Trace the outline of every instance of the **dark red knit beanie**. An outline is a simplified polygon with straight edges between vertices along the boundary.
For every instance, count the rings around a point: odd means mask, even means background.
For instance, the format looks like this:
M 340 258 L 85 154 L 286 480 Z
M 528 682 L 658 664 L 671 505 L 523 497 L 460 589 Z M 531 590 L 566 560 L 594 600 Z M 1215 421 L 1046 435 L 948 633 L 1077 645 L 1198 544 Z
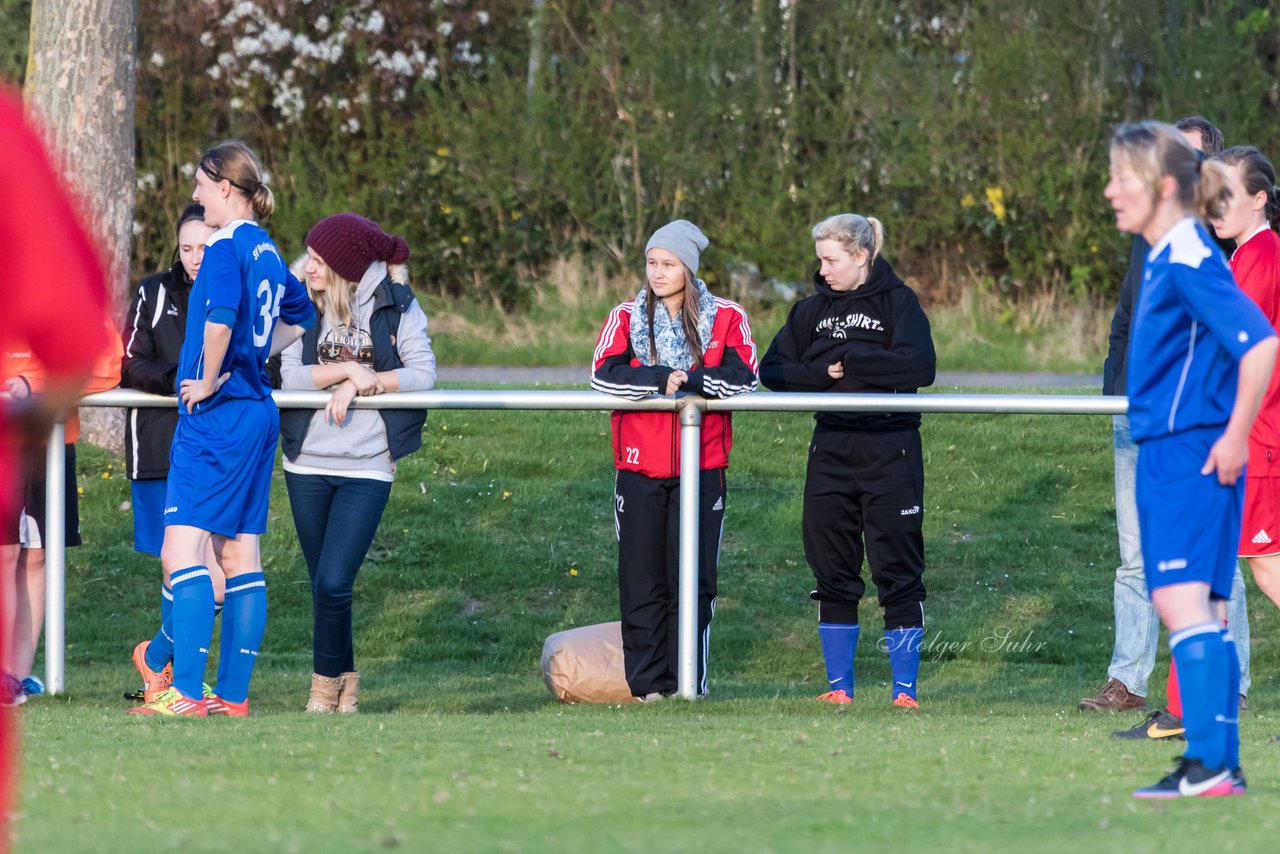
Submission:
M 306 237 L 306 245 L 315 251 L 325 263 L 344 279 L 359 283 L 371 262 L 382 261 L 391 264 L 403 264 L 409 259 L 409 248 L 402 237 L 385 233 L 375 222 L 352 213 L 342 213 L 325 218 L 314 225 Z

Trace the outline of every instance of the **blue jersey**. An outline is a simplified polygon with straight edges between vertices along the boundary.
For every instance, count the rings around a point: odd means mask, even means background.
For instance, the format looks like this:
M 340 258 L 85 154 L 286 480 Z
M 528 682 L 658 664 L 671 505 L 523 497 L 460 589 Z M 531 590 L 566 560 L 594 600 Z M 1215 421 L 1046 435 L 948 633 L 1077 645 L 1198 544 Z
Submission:
M 1190 217 L 1177 222 L 1149 252 L 1131 337 L 1128 376 L 1129 418 L 1133 439 L 1143 441 L 1198 428 L 1225 426 L 1228 421 L 1236 398 L 1239 360 L 1255 345 L 1276 333 L 1256 305 L 1239 289 L 1221 253 L 1202 225 Z
M 315 316 L 306 290 L 292 274 L 265 230 L 250 220 L 237 220 L 216 231 L 208 240 L 200 269 L 190 296 L 184 343 L 179 358 L 177 384 L 186 379 L 199 379 L 204 373 L 204 331 L 208 313 L 215 309 L 229 309 L 236 313 L 231 338 L 219 372 L 231 375 L 215 394 L 195 406 L 194 412 L 206 411 L 230 399 L 264 399 L 272 393 L 266 367 L 277 317 L 289 325 L 309 325 Z M 186 415 L 186 408 L 179 406 L 180 414 Z

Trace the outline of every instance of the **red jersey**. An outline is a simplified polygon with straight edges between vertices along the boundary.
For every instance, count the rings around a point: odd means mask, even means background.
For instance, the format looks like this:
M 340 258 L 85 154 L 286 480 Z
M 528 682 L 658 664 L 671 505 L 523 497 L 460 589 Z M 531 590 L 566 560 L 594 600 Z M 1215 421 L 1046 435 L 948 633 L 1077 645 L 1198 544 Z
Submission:
M 1254 235 L 1236 249 L 1230 260 L 1230 267 L 1240 287 L 1262 311 L 1273 328 L 1280 329 L 1280 236 L 1268 228 Z M 1250 448 L 1248 470 L 1249 476 L 1280 475 L 1280 370 L 1273 374 L 1258 415 L 1251 430 L 1249 442 Z
M 0 280 L 0 303 L 5 309 L 5 342 L 25 341 L 51 377 L 87 373 L 109 342 L 103 323 L 105 300 L 103 268 L 36 134 L 28 127 L 19 98 L 0 85 L 0 185 L 6 189 L 0 200 L 0 244 L 5 250 L 5 268 Z M 9 788 L 16 761 L 9 734 L 13 710 L 4 707 L 0 711 L 0 841 L 6 838 L 4 822 L 9 806 Z M 0 504 L 10 500 L 13 453 L 4 410 L 0 405 Z
M 756 350 L 745 311 L 736 303 L 716 297 L 716 314 L 701 368 L 688 371 L 689 379 L 682 390 L 708 397 L 722 398 L 754 390 L 759 379 Z M 615 467 L 655 478 L 667 478 L 679 476 L 680 452 L 678 414 L 669 412 L 614 411 L 610 417 Z M 598 390 L 635 400 L 663 392 L 672 368 L 646 365 L 635 355 L 630 342 L 631 318 L 634 301 L 627 301 L 612 309 L 604 325 L 594 354 L 591 385 Z M 732 446 L 731 413 L 705 413 L 701 433 L 700 469 L 726 468 Z

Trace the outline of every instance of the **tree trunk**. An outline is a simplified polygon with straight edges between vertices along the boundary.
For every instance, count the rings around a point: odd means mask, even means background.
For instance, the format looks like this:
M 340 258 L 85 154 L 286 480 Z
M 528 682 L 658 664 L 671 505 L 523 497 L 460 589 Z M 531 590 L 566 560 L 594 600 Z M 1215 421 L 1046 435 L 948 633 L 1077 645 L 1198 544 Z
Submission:
M 135 166 L 134 109 L 136 66 L 137 0 L 33 0 L 25 91 L 27 102 L 48 134 L 56 165 L 78 195 L 85 221 L 102 252 L 108 272 L 108 289 L 114 309 L 113 320 L 118 323 L 127 304 L 136 177 Z M 123 438 L 123 416 L 118 410 L 91 409 L 83 411 L 83 436 L 90 441 L 120 451 Z M 51 259 L 51 273 L 56 273 L 56 259 Z M 49 286 L 56 287 L 56 276 L 51 275 Z
M 538 92 L 543 57 L 545 36 L 545 22 L 544 18 L 545 0 L 533 0 L 531 17 L 529 21 L 530 39 L 530 48 L 527 68 L 526 91 L 526 99 L 531 105 Z

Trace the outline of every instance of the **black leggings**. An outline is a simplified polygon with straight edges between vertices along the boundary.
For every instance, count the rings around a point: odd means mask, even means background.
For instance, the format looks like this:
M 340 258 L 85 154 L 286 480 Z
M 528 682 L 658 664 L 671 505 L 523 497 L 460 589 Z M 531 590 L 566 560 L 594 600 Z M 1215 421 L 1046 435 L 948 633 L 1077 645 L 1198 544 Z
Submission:
M 866 589 L 860 570 L 865 554 L 884 614 L 885 629 L 922 627 L 925 593 L 922 524 L 924 510 L 923 463 L 919 431 L 915 428 L 885 432 L 835 431 L 817 426 L 811 443 L 804 496 L 803 533 L 805 553 L 816 580 L 821 622 L 857 625 L 859 604 Z

